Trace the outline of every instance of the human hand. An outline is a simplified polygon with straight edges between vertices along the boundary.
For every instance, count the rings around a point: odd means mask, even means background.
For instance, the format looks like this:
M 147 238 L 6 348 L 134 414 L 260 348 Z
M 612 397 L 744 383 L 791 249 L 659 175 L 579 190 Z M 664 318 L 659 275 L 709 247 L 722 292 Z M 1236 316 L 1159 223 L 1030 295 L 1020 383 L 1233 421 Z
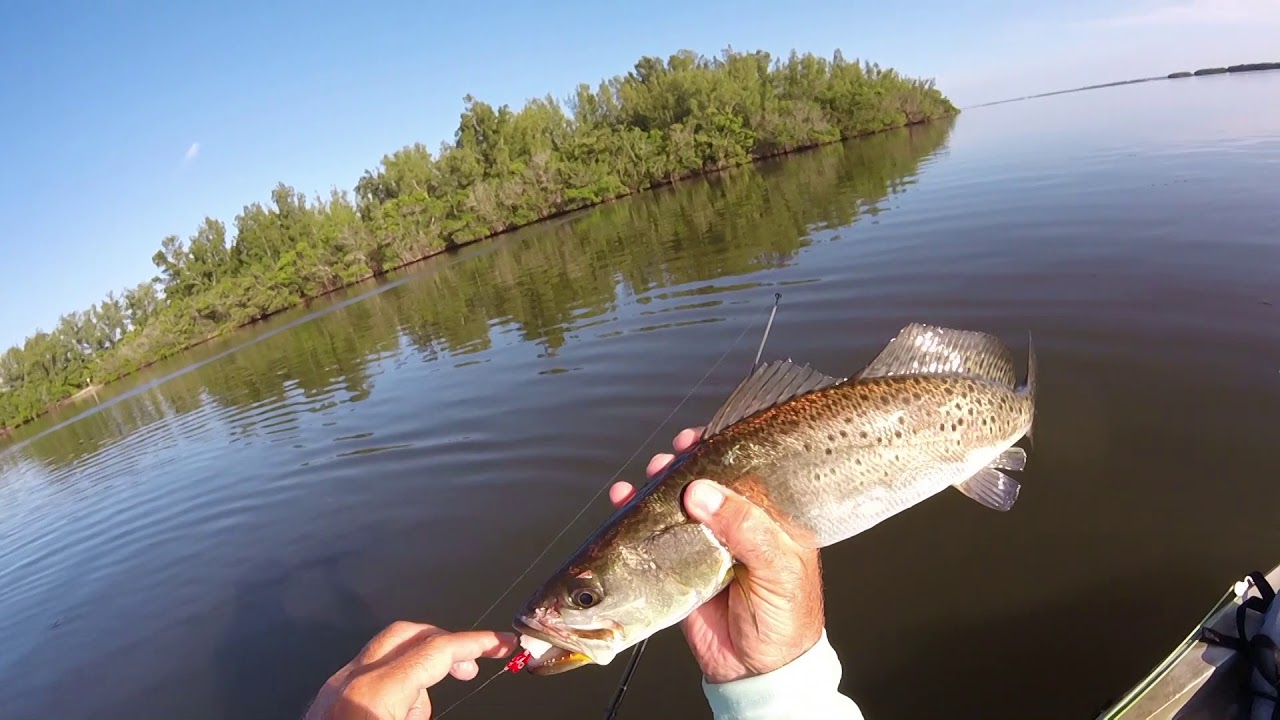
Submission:
M 737 561 L 730 586 L 682 620 L 681 629 L 706 679 L 712 683 L 721 683 L 771 672 L 793 661 L 817 643 L 825 625 L 819 550 L 801 547 L 761 509 L 736 493 L 701 478 L 690 484 L 683 498 L 689 517 L 706 525 Z M 701 439 L 702 427 L 682 430 L 672 442 L 677 453 L 684 453 Z M 610 489 L 610 500 L 619 507 L 636 493 L 629 483 L 617 482 Z M 673 454 L 659 453 L 652 458 L 645 473 L 652 479 L 674 459 Z
M 450 674 L 461 680 L 473 680 L 479 671 L 476 659 L 481 658 L 502 658 L 517 650 L 518 644 L 515 634 L 478 631 L 451 633 L 431 625 L 397 621 L 372 638 L 354 659 L 334 674 L 320 690 L 303 720 L 428 720 L 431 715 L 431 704 L 426 690 Z

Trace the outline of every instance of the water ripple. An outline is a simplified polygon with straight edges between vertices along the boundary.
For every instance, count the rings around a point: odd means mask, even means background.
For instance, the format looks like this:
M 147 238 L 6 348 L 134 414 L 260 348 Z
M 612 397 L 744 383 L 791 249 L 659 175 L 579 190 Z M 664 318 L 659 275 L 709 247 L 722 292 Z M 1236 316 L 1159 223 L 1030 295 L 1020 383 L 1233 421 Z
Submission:
M 1005 338 L 1020 358 L 1030 331 L 1042 366 L 1037 441 L 1019 509 L 997 523 L 950 494 L 826 555 L 832 641 L 858 638 L 848 674 L 861 678 L 864 707 L 936 715 L 900 669 L 944 655 L 975 658 L 938 681 L 949 705 L 1015 717 L 1034 712 L 1058 676 L 1021 661 L 1048 642 L 1072 675 L 1081 713 L 1128 680 L 1104 672 L 1070 628 L 1114 626 L 1097 594 L 1136 567 L 1174 568 L 1158 581 L 1173 591 L 1169 612 L 1198 618 L 1195 598 L 1257 563 L 1256 548 L 1280 545 L 1269 510 L 1273 409 L 1280 406 L 1278 318 L 1280 113 L 1238 113 L 1237 83 L 1167 84 L 972 110 L 955 123 L 889 133 L 649 193 L 443 255 L 380 282 L 314 303 L 317 309 L 246 329 L 107 389 L 99 406 L 22 431 L 22 441 L 0 452 L 0 673 L 25 680 L 0 696 L 5 717 L 219 717 L 225 702 L 246 717 L 300 702 L 376 628 L 399 616 L 464 627 L 616 472 L 634 481 L 679 428 L 704 422 L 747 370 L 776 291 L 784 294 L 765 357 L 791 357 L 832 373 L 855 372 L 904 324 L 918 320 L 981 328 Z M 485 709 L 497 714 L 556 704 L 556 714 L 592 712 L 615 678 L 586 674 L 561 685 L 514 686 Z M 685 712 L 703 699 L 671 663 L 637 675 L 636 711 L 655 716 Z M 498 611 L 499 619 L 611 509 L 599 499 Z M 965 590 L 940 607 L 929 599 L 865 593 L 899 579 L 903 568 Z M 1247 497 L 1235 532 L 1207 541 L 1201 531 L 1205 497 Z M 1004 651 L 987 642 L 993 612 L 1001 625 L 1029 621 L 1043 632 Z M 1124 631 L 1151 639 L 1169 630 L 1144 614 L 1124 613 Z M 1115 654 L 1135 677 L 1163 640 Z M 978 695 L 992 669 L 1011 681 L 996 698 Z M 687 401 L 647 447 L 635 447 L 690 393 Z M 1056 568 L 1050 588 L 1024 582 L 1046 564 Z M 677 635 L 660 635 L 652 652 L 682 652 Z M 244 681 L 260 665 L 271 683 Z

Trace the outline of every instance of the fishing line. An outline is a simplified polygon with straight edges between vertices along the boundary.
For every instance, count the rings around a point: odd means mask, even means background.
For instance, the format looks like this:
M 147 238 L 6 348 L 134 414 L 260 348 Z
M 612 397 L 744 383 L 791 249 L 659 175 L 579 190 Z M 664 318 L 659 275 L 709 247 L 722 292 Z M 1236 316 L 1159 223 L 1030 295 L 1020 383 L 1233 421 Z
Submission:
M 472 631 L 508 596 L 569 529 L 616 480 L 692 396 L 697 390 L 722 363 L 752 327 L 749 323 L 714 363 L 599 490 L 588 500 L 571 520 L 553 538 L 526 568 L 471 626 Z M 637 645 L 625 670 L 608 710 L 608 720 L 614 719 L 648 641 L 648 637 Z M 481 691 L 505 672 L 518 672 L 527 660 L 527 652 L 514 659 L 487 679 L 480 685 L 453 703 L 435 717 L 440 718 Z M 781 294 L 775 293 L 775 300 L 768 319 L 762 341 L 758 349 L 753 370 L 758 363 L 776 313 Z
M 737 337 L 711 367 L 686 394 L 610 478 L 582 507 L 578 512 L 546 546 L 521 574 L 510 585 L 484 612 L 470 628 L 474 630 L 518 585 L 569 529 L 614 482 L 654 438 L 657 434 L 674 416 L 739 343 L 752 326 L 747 324 Z M 773 311 L 775 313 L 780 293 L 775 293 L 775 302 Z M 770 325 L 773 318 L 771 312 Z
M 606 720 L 615 720 L 617 714 L 637 667 L 639 660 L 647 645 L 649 638 L 648 636 L 636 646 L 628 665 L 621 678 L 613 699 L 607 709 Z M 758 366 L 774 320 L 780 300 L 782 294 L 774 292 L 775 301 L 770 313 L 755 359 L 750 372 L 754 372 Z
M 437 720 L 455 708 L 463 702 L 469 699 L 478 693 L 504 673 L 508 671 L 505 667 L 487 679 L 477 687 L 453 703 L 437 715 L 434 714 L 431 716 Z

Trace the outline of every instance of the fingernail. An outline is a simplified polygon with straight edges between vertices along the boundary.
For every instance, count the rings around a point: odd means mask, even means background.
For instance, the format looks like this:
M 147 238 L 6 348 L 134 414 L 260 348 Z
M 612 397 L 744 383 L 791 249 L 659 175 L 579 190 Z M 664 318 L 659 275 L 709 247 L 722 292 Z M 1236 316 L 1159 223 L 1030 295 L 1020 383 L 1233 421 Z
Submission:
M 721 507 L 725 496 L 718 486 L 708 480 L 698 480 L 689 487 L 690 497 L 690 504 L 707 514 L 714 514 Z

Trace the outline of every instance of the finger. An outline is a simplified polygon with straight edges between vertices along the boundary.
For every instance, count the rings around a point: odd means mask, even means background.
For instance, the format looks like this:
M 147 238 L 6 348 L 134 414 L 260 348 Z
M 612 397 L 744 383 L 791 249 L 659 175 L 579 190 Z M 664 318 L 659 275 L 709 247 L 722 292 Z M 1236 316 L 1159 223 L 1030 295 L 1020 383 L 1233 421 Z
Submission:
M 403 720 L 431 720 L 431 706 L 429 697 L 426 690 L 422 689 L 419 694 L 419 698 L 409 710 Z
M 433 625 L 403 621 L 396 621 L 389 625 L 371 639 L 357 655 L 354 665 L 358 666 L 376 662 L 401 645 L 417 636 L 423 639 L 447 632 Z
M 652 478 L 666 468 L 675 457 L 675 455 L 668 453 L 660 453 L 653 456 L 649 462 L 646 471 L 646 475 L 650 478 Z
M 701 438 L 705 428 L 703 425 L 697 427 L 687 428 L 678 433 L 673 440 L 673 447 L 677 453 L 681 453 L 685 452 L 698 442 Z
M 403 702 L 413 702 L 418 689 L 431 686 L 440 681 L 458 663 L 484 658 L 501 658 L 514 652 L 519 647 L 515 634 L 486 631 L 468 631 L 433 637 L 409 648 L 384 669 L 387 677 L 396 679 L 399 694 Z
M 467 681 L 474 679 L 479 673 L 479 667 L 477 662 L 473 660 L 469 660 L 454 663 L 449 673 L 458 680 Z
M 611 486 L 609 493 L 610 500 L 614 506 L 619 507 L 628 502 L 635 493 L 635 489 L 631 484 L 624 481 L 620 481 Z
M 501 658 L 520 649 L 517 636 L 509 632 L 479 631 L 455 632 L 446 636 L 433 639 L 426 644 L 434 643 L 441 647 L 450 659 L 451 663 L 487 658 L 492 659 Z
M 695 647 L 710 647 L 716 645 L 726 645 L 731 642 L 727 620 L 728 616 L 729 594 L 726 588 L 690 613 L 680 624 L 682 630 L 690 644 Z
M 762 579 L 778 574 L 782 570 L 789 570 L 798 563 L 798 556 L 802 549 L 760 508 L 736 493 L 708 480 L 700 479 L 690 484 L 684 498 L 686 509 L 691 517 L 706 525 L 723 544 L 733 557 L 746 566 L 750 575 Z

